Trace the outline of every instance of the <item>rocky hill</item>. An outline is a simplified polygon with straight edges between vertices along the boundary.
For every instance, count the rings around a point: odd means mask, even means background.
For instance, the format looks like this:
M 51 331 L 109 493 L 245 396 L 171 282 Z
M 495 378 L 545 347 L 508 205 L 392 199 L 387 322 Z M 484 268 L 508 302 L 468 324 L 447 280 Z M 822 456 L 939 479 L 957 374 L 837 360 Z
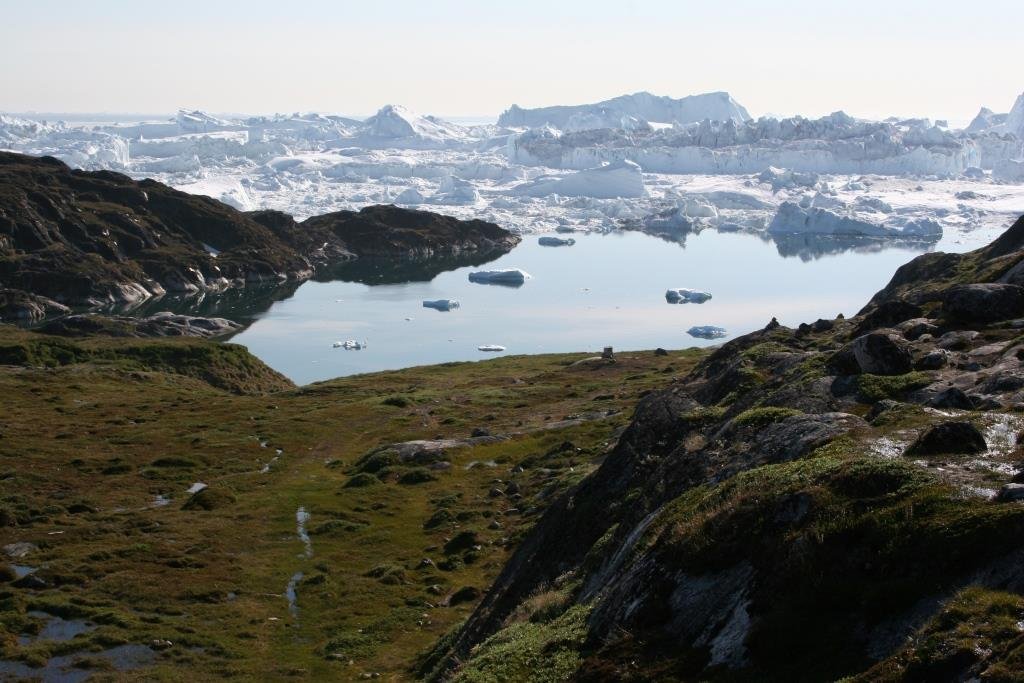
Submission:
M 641 400 L 630 425 L 597 471 L 553 503 L 518 548 L 471 618 L 421 661 L 420 676 L 461 680 L 837 680 L 1019 680 L 1024 663 L 1024 556 L 1024 482 L 1022 439 L 1024 392 L 1024 217 L 992 244 L 971 254 L 926 254 L 905 265 L 855 318 L 822 320 L 790 330 L 776 323 L 722 346 L 683 378 Z
M 0 153 L 0 287 L 5 318 L 40 317 L 61 305 L 86 306 L 140 301 L 169 292 L 198 292 L 310 278 L 316 270 L 362 256 L 402 258 L 509 250 L 519 239 L 492 223 L 462 221 L 432 213 L 388 207 L 369 207 L 359 212 L 340 212 L 297 222 L 287 214 L 270 211 L 244 213 L 211 198 L 183 193 L 151 180 L 138 181 L 111 171 L 86 172 L 74 170 L 53 158 Z

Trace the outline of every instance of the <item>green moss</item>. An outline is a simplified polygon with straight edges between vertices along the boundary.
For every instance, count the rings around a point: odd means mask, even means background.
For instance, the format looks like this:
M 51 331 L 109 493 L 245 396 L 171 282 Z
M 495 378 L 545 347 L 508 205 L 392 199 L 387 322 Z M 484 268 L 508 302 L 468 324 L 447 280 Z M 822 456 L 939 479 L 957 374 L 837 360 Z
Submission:
M 975 586 L 959 591 L 940 612 L 914 636 L 902 650 L 853 680 L 857 681 L 956 680 L 979 679 L 994 681 L 1020 681 L 1024 676 L 1024 642 L 1021 638 L 1021 621 L 1024 616 L 1024 597 L 1014 593 L 987 589 Z
M 503 681 L 530 681 L 534 683 L 553 683 L 569 680 L 582 662 L 580 654 L 586 635 L 586 619 L 591 608 L 587 606 L 575 606 L 551 622 L 538 622 L 528 621 L 514 624 L 502 630 L 482 643 L 458 671 L 452 680 L 458 683 L 489 683 Z
M 777 407 L 761 407 L 747 410 L 733 418 L 733 424 L 738 427 L 745 427 L 762 428 L 770 424 L 784 420 L 786 418 L 804 414 L 803 411 L 789 408 Z
M 868 402 L 875 402 L 885 399 L 899 399 L 909 392 L 926 386 L 932 382 L 932 377 L 927 373 L 915 371 L 901 375 L 889 376 L 867 374 L 857 375 L 857 386 L 859 394 Z
M 382 482 L 374 475 L 366 473 L 359 473 L 348 479 L 344 485 L 344 488 L 363 488 L 377 486 L 381 485 Z

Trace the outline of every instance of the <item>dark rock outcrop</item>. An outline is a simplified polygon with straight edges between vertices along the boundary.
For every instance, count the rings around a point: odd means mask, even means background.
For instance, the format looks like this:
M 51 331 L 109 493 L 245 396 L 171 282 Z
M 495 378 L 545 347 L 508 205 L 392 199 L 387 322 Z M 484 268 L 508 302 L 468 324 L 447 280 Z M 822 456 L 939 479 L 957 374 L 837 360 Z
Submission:
M 911 354 L 905 344 L 894 336 L 881 333 L 870 333 L 857 338 L 852 342 L 851 349 L 861 372 L 880 375 L 900 375 L 911 371 L 913 362 Z
M 209 338 L 219 337 L 241 331 L 242 325 L 223 318 L 209 318 L 162 312 L 147 317 L 107 316 L 84 314 L 66 316 L 51 321 L 40 327 L 39 331 L 48 334 L 75 337 L 93 335 L 102 335 L 118 337 L 186 337 Z
M 511 617 L 531 596 L 566 585 L 567 617 L 584 613 L 582 645 L 554 639 L 540 657 L 578 656 L 575 680 L 834 680 L 881 668 L 876 680 L 917 680 L 904 663 L 911 656 L 935 657 L 912 637 L 927 622 L 942 628 L 941 605 L 968 585 L 1023 592 L 1018 535 L 1024 532 L 1024 486 L 1008 484 L 992 503 L 992 486 L 1010 478 L 1017 457 L 1001 442 L 984 456 L 999 461 L 998 472 L 961 457 L 931 463 L 926 456 L 986 453 L 986 439 L 967 416 L 953 420 L 939 410 L 1001 410 L 1024 401 L 1024 360 L 1020 348 L 1015 284 L 987 288 L 1024 260 L 1024 218 L 991 246 L 963 255 L 925 254 L 902 268 L 857 317 L 788 329 L 777 323 L 723 345 L 668 389 L 642 398 L 631 423 L 597 470 L 551 505 L 526 536 L 466 624 L 426 659 L 421 675 L 443 678 L 455 670 L 486 676 L 497 655 L 487 638 L 508 626 Z M 980 655 L 943 664 L 943 680 L 966 680 L 984 670 L 988 649 Z M 913 428 L 926 425 L 905 458 L 898 458 L 910 422 Z M 987 414 L 977 423 L 1012 425 L 1014 416 Z M 983 314 L 965 314 L 986 299 L 990 305 Z
M 508 251 L 519 239 L 496 225 L 389 206 L 368 207 L 358 212 L 344 211 L 296 222 L 291 216 L 275 211 L 242 212 L 208 197 L 186 194 L 149 179 L 140 181 L 109 171 L 88 172 L 71 169 L 57 159 L 0 152 L 0 289 L 19 290 L 72 306 L 92 307 L 112 303 L 134 303 L 167 293 L 190 293 L 307 279 L 317 271 L 361 256 L 396 259 Z M 37 318 L 40 306 L 18 306 L 7 313 Z

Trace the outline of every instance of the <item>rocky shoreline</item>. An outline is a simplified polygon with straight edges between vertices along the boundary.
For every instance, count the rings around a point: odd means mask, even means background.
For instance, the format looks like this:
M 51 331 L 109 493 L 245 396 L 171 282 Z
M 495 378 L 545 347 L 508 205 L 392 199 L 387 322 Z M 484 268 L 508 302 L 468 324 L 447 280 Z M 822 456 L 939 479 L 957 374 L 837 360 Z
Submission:
M 993 601 L 1018 604 L 1024 585 L 1019 543 L 1024 527 L 1024 417 L 1024 217 L 990 245 L 965 255 L 928 253 L 906 264 L 857 316 L 786 328 L 773 321 L 762 330 L 727 343 L 670 386 L 641 400 L 631 423 L 598 470 L 552 504 L 518 548 L 473 615 L 421 662 L 420 675 L 436 679 L 474 680 L 489 676 L 514 678 L 531 656 L 543 654 L 546 672 L 579 680 L 836 680 L 1011 680 L 1021 655 L 1018 635 L 982 629 L 965 638 L 961 629 L 992 619 L 985 611 Z
M 170 293 L 214 292 L 254 285 L 310 279 L 317 271 L 362 257 L 402 259 L 508 251 L 520 238 L 489 222 L 460 220 L 434 213 L 376 205 L 357 212 L 342 211 L 301 221 L 277 211 L 242 212 L 210 198 L 183 193 L 151 180 L 136 181 L 111 171 L 75 171 L 54 158 L 0 152 L 0 288 L 4 320 L 36 320 L 62 311 L 61 306 L 89 309 L 112 304 L 135 304 Z

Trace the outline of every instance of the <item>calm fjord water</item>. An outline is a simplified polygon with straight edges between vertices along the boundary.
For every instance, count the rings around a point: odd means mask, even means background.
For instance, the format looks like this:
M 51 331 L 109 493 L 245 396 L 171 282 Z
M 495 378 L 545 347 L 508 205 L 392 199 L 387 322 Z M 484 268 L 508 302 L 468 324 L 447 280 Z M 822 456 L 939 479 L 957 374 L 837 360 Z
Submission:
M 764 326 L 773 316 L 788 326 L 842 313 L 851 316 L 890 279 L 895 269 L 928 247 L 921 245 L 900 245 L 872 242 L 853 244 L 803 236 L 776 242 L 749 235 L 708 231 L 688 237 L 684 245 L 633 232 L 576 236 L 572 247 L 541 247 L 536 236 L 527 236 L 518 248 L 483 267 L 464 267 L 439 274 L 431 280 L 369 286 L 352 281 L 306 282 L 289 297 L 256 314 L 253 324 L 232 339 L 299 384 L 351 374 L 451 361 L 476 360 L 501 355 L 477 350 L 481 344 L 498 344 L 514 354 L 599 350 L 610 345 L 621 351 L 662 347 L 672 349 L 717 344 Z M 467 276 L 472 270 L 519 267 L 534 276 L 519 288 L 469 283 Z M 665 289 L 683 287 L 710 291 L 714 297 L 704 304 L 670 305 L 664 300 Z M 690 337 L 685 330 L 704 324 L 727 329 L 727 338 L 711 341 Z M 446 313 L 422 307 L 422 300 L 443 298 L 460 300 L 461 307 Z M 351 339 L 367 343 L 360 351 L 332 347 L 332 343 Z M 973 245 L 942 243 L 939 248 L 958 252 Z

